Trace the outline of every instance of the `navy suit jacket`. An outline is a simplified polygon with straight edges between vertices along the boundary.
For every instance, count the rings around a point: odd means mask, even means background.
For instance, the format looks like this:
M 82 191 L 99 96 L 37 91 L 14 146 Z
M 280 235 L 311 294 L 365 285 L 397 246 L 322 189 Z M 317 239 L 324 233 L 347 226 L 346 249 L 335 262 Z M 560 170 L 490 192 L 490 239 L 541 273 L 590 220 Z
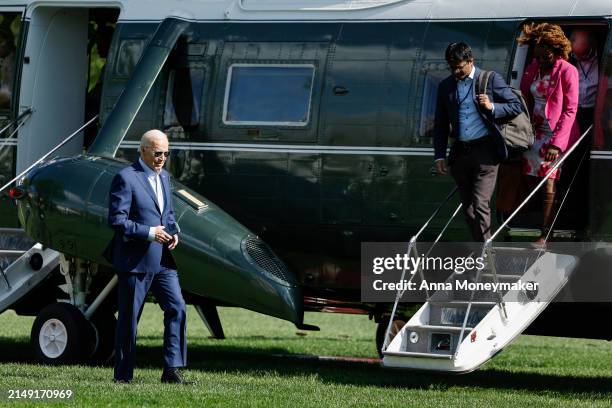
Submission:
M 164 211 L 161 213 L 153 190 L 140 163 L 136 161 L 131 165 L 121 170 L 112 180 L 109 196 L 109 205 L 108 224 L 116 233 L 104 252 L 104 256 L 119 272 L 138 273 L 156 272 L 160 270 L 160 263 L 164 249 L 163 245 L 155 241 L 148 241 L 149 228 L 162 225 L 167 229 L 173 225 L 177 227 L 172 201 L 168 174 L 165 170 L 161 171 L 160 175 L 164 199 Z
M 488 81 L 486 93 L 489 97 L 489 100 L 496 105 L 493 113 L 481 108 L 477 99 L 477 88 L 473 94 L 473 98 L 477 108 L 495 141 L 500 161 L 508 158 L 508 152 L 497 120 L 513 118 L 523 111 L 523 107 L 521 101 L 498 73 L 493 72 Z M 450 75 L 441 82 L 438 89 L 434 126 L 434 143 L 435 159 L 446 158 L 446 152 L 448 144 L 448 137 L 456 138 L 459 127 L 459 114 L 457 96 L 457 82 L 454 76 Z M 477 87 L 477 82 L 481 69 L 475 66 L 474 82 Z M 453 157 L 449 157 L 450 165 Z

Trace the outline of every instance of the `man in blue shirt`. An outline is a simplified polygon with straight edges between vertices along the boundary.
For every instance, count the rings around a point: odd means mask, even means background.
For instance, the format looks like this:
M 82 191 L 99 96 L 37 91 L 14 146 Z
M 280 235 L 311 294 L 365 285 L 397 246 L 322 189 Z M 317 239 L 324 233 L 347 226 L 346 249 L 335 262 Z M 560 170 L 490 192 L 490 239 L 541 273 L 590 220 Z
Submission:
M 471 48 L 464 42 L 450 44 L 446 49 L 445 58 L 452 74 L 441 82 L 438 91 L 434 127 L 434 143 L 436 171 L 440 174 L 447 174 L 446 157 L 449 136 L 454 139 L 448 158 L 448 165 L 458 187 L 465 217 L 474 241 L 484 241 L 490 237 L 491 213 L 489 203 L 495 187 L 499 162 L 507 158 L 508 154 L 504 139 L 495 120 L 514 117 L 522 111 L 522 103 L 499 74 L 493 72 L 488 82 L 485 94 L 477 94 L 477 83 L 481 70 L 474 65 L 474 59 Z

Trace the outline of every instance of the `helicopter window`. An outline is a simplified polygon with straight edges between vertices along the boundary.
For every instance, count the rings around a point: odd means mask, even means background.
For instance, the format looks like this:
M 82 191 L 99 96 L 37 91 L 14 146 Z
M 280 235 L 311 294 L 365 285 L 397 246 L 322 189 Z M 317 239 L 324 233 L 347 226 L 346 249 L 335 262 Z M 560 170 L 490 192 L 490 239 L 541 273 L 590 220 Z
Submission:
M 423 94 L 422 99 L 419 132 L 419 137 L 425 139 L 430 136 L 433 129 L 435 112 L 436 108 L 438 84 L 448 75 L 446 65 L 440 64 L 437 67 L 436 64 L 431 64 L 426 72 L 423 82 Z
M 18 47 L 18 35 L 21 24 L 21 13 L 11 12 L 0 13 L 0 109 L 10 109 L 13 91 L 15 72 L 17 67 L 16 62 L 16 54 Z
M 115 66 L 115 76 L 127 78 L 135 67 L 143 52 L 145 43 L 145 39 L 127 39 L 122 41 L 119 48 L 118 55 Z
M 312 91 L 315 67 L 310 64 L 234 64 L 229 67 L 224 103 L 223 120 L 224 124 L 241 125 L 258 125 L 303 126 L 307 125 L 309 118 Z
M 164 114 L 164 128 L 182 125 L 183 128 L 197 127 L 199 123 L 202 106 L 202 97 L 205 81 L 205 69 L 198 67 L 183 67 L 173 69 L 169 72 L 168 81 L 166 92 Z

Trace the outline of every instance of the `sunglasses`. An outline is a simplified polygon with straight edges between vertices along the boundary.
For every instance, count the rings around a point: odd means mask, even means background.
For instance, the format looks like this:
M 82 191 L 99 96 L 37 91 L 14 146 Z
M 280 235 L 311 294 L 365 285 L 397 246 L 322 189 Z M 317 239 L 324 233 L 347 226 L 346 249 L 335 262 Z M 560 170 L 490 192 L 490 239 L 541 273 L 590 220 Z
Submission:
M 166 159 L 169 156 L 170 152 L 168 151 L 155 151 L 154 153 L 153 151 L 154 157 L 158 158 L 162 156 L 163 155 Z

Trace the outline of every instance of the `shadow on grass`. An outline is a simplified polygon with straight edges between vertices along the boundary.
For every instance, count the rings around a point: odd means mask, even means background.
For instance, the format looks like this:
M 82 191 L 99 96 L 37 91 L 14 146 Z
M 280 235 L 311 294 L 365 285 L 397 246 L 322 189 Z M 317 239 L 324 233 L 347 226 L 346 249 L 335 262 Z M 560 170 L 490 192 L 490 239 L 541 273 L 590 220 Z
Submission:
M 456 386 L 534 391 L 555 391 L 561 393 L 592 393 L 612 395 L 612 377 L 586 377 L 549 374 L 509 372 L 497 369 L 485 369 L 462 375 L 412 371 L 383 368 L 378 362 L 338 360 L 322 360 L 314 356 L 297 355 L 276 350 L 258 348 L 254 351 L 237 347 L 209 346 L 211 347 L 197 346 L 189 350 L 189 369 L 210 372 L 234 372 L 238 374 L 246 374 L 261 375 L 261 371 L 269 371 L 281 376 L 304 376 L 315 374 L 324 382 L 349 385 L 443 390 Z M 161 355 L 161 348 L 152 348 L 152 362 Z
M 0 363 L 26 363 L 33 364 L 37 363 L 33 350 L 31 346 L 29 337 L 13 337 L 9 338 L 0 336 Z
M 563 394 L 592 394 L 598 398 L 605 398 L 612 395 L 612 377 L 587 377 L 572 375 L 510 372 L 497 369 L 482 369 L 469 374 L 457 375 L 389 369 L 384 368 L 374 361 L 322 360 L 316 356 L 295 354 L 281 347 L 244 347 L 221 342 L 211 345 L 190 345 L 188 353 L 189 370 L 216 373 L 261 376 L 263 371 L 277 375 L 299 377 L 315 374 L 325 383 L 361 386 L 388 387 L 412 389 L 433 389 L 441 391 L 454 387 L 470 387 L 486 389 L 499 389 L 522 390 L 532 392 L 557 392 Z M 28 338 L 0 338 L 0 363 L 36 363 Z M 162 359 L 162 347 L 158 346 L 139 345 L 137 353 L 138 366 L 142 368 L 161 369 Z

